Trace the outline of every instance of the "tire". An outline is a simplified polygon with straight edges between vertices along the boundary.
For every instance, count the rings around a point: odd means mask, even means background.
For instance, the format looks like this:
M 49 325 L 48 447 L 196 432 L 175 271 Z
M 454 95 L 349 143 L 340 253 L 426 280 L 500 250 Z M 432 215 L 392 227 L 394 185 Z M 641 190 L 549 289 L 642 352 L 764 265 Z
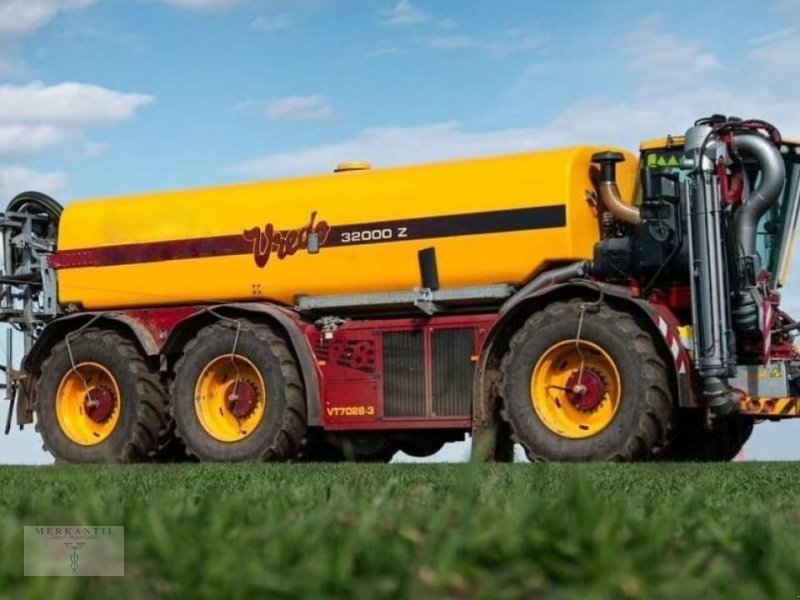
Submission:
M 580 336 L 581 352 L 572 355 L 581 318 L 582 299 L 551 304 L 532 315 L 512 337 L 508 351 L 503 358 L 500 389 L 503 402 L 502 415 L 511 428 L 514 441 L 521 444 L 531 461 L 636 461 L 649 459 L 661 449 L 669 437 L 673 411 L 670 390 L 670 373 L 655 347 L 652 335 L 629 314 L 604 304 L 590 305 L 584 313 Z M 556 380 L 557 376 L 568 380 L 553 392 L 554 385 L 541 385 Z M 575 382 L 588 384 L 581 396 L 575 393 Z M 573 368 L 577 355 L 582 366 Z M 593 389 L 590 384 L 592 379 L 599 382 Z M 541 373 L 555 375 L 543 379 Z
M 170 420 L 171 423 L 168 436 L 166 440 L 153 457 L 154 462 L 165 464 L 171 464 L 191 462 L 197 462 L 196 458 L 188 454 L 183 440 L 177 437 L 171 415 Z
M 732 415 L 718 419 L 710 431 L 703 426 L 701 410 L 695 410 L 682 416 L 676 428 L 675 436 L 660 455 L 658 460 L 673 462 L 727 462 L 733 460 L 739 453 L 752 434 L 754 423 L 754 418 L 740 415 Z
M 243 321 L 237 336 L 237 328 L 229 322 L 219 322 L 203 328 L 186 346 L 175 366 L 175 374 L 172 386 L 172 411 L 177 434 L 183 441 L 189 454 L 202 461 L 219 462 L 287 461 L 296 459 L 306 434 L 306 406 L 304 389 L 297 365 L 286 342 L 266 325 Z M 233 360 L 231 353 L 235 345 L 237 373 L 249 373 L 256 382 L 248 382 L 254 389 L 253 413 L 246 416 L 234 414 L 235 406 L 227 404 L 232 396 L 224 391 L 219 410 L 224 419 L 216 429 L 210 426 L 213 422 L 203 415 L 217 416 L 203 408 L 212 394 L 203 395 L 199 391 L 209 372 L 225 367 L 220 361 Z M 238 434 L 226 428 L 232 419 L 241 430 Z M 244 430 L 241 423 L 249 421 L 251 429 Z M 253 415 L 261 415 L 254 422 Z M 235 384 L 238 390 L 238 375 Z
M 114 331 L 91 328 L 84 330 L 70 339 L 69 349 L 65 340 L 56 344 L 41 366 L 41 374 L 37 377 L 35 409 L 37 414 L 37 429 L 41 434 L 45 449 L 53 455 L 57 462 L 76 463 L 103 463 L 107 462 L 128 463 L 152 459 L 165 442 L 168 431 L 167 395 L 158 378 L 147 366 L 141 353 L 132 342 Z M 119 392 L 119 398 L 114 400 L 116 418 L 112 415 L 104 424 L 114 422 L 109 434 L 90 434 L 89 429 L 103 426 L 89 419 L 85 394 L 81 406 L 76 409 L 84 414 L 84 418 L 67 408 L 67 391 L 76 374 L 91 391 L 104 386 L 85 379 L 93 371 L 99 373 L 106 372 Z M 88 446 L 75 441 L 76 432 L 87 439 L 92 435 L 101 441 Z M 63 424 L 74 422 L 71 433 Z M 70 358 L 70 349 L 76 366 L 75 371 Z M 116 398 L 116 390 L 112 390 L 112 396 Z M 100 365 L 94 367 L 80 365 Z

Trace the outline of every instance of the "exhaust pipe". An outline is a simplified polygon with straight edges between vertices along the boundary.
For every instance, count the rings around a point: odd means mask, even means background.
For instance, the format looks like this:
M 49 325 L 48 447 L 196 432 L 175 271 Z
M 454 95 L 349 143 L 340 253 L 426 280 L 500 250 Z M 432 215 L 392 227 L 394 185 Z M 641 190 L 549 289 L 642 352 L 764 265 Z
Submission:
M 691 275 L 692 319 L 695 335 L 695 366 L 703 382 L 703 393 L 710 409 L 719 415 L 733 410 L 736 400 L 732 395 L 727 380 L 732 375 L 735 362 L 729 298 L 730 292 L 724 249 L 722 206 L 718 185 L 717 170 L 718 160 L 728 161 L 727 145 L 714 137 L 714 126 L 707 120 L 701 120 L 686 132 L 684 145 L 685 159 L 695 167 L 684 185 L 684 194 L 687 204 L 687 234 L 689 245 Z
M 641 222 L 639 209 L 624 202 L 617 186 L 615 169 L 616 163 L 625 161 L 624 154 L 617 152 L 603 152 L 592 155 L 591 162 L 600 165 L 601 175 L 598 186 L 599 198 L 608 211 L 612 213 L 619 220 L 638 226 Z

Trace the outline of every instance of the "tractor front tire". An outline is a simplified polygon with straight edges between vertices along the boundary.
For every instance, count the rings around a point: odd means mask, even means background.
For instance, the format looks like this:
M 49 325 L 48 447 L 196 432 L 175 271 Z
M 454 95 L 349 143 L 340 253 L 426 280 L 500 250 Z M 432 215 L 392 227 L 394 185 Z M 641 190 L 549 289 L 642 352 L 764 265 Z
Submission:
M 501 392 L 503 417 L 510 424 L 514 440 L 522 446 L 531 461 L 635 461 L 648 460 L 661 449 L 669 438 L 673 409 L 670 392 L 670 372 L 658 352 L 652 334 L 630 314 L 604 304 L 586 303 L 578 298 L 570 301 L 553 303 L 531 315 L 513 336 L 502 362 Z
M 718 418 L 711 428 L 706 428 L 702 422 L 703 414 L 695 409 L 683 416 L 676 427 L 675 436 L 659 456 L 659 461 L 680 462 L 728 462 L 734 459 L 740 452 L 752 433 L 754 425 L 754 418 L 736 414 Z

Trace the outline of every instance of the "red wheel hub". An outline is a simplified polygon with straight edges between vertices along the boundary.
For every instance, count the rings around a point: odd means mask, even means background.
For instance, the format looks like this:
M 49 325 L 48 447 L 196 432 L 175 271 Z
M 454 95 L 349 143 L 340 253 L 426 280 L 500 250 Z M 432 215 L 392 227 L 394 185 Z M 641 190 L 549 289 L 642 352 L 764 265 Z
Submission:
M 248 417 L 254 410 L 257 404 L 258 398 L 258 393 L 256 387 L 249 382 L 240 380 L 231 382 L 226 391 L 226 400 L 228 408 L 233 415 L 238 419 L 242 419 Z
M 95 387 L 88 392 L 84 400 L 84 409 L 87 416 L 93 421 L 97 423 L 103 423 L 111 417 L 116 406 L 116 400 L 114 394 L 109 390 L 103 387 Z
M 603 379 L 596 373 L 585 368 L 581 374 L 579 371 L 574 371 L 566 383 L 568 390 L 566 394 L 570 402 L 576 409 L 587 412 L 595 410 L 601 403 L 606 393 L 606 388 Z

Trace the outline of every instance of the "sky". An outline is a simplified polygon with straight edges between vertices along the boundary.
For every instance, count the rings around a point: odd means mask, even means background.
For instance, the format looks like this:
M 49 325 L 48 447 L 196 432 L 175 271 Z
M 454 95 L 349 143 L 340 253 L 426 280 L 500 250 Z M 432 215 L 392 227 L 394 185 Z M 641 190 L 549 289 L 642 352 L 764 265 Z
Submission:
M 663 4 L 629 0 L 551 2 L 542 0 L 187 0 L 0 0 L 0 196 L 8 198 L 28 188 L 50 193 L 60 201 L 329 171 L 342 160 L 369 160 L 376 167 L 581 143 L 616 144 L 635 150 L 640 140 L 683 132 L 696 119 L 714 112 L 772 120 L 787 136 L 800 138 L 800 0 L 702 2 L 675 0 Z M 752 459 L 800 459 L 800 423 L 760 424 L 746 450 Z M 0 439 L 0 462 L 41 462 L 47 460 L 33 432 Z M 784 307 L 800 315 L 800 267 L 793 268 L 796 275 L 784 292 Z M 449 448 L 444 458 L 462 459 L 465 448 Z

